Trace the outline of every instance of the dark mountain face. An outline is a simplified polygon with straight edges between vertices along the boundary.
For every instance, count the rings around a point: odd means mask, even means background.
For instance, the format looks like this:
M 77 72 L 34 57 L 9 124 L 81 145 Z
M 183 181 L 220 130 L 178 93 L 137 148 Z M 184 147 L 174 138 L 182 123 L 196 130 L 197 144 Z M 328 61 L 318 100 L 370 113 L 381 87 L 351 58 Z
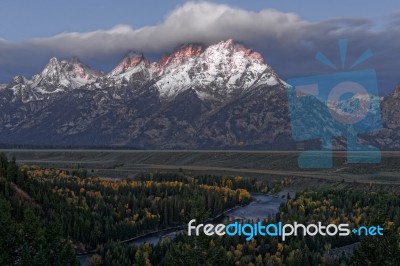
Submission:
M 400 86 L 390 94 L 386 96 L 382 99 L 380 104 L 383 123 L 383 128 L 380 130 L 370 135 L 368 139 L 375 145 L 383 149 L 390 150 L 400 150 Z
M 0 85 L 0 143 L 11 144 L 78 146 L 122 146 L 165 149 L 170 148 L 222 148 L 295 149 L 296 145 L 291 136 L 290 118 L 287 99 L 286 85 L 264 61 L 260 54 L 230 40 L 206 47 L 195 45 L 185 45 L 155 63 L 149 62 L 141 53 L 131 52 L 108 75 L 92 70 L 75 59 L 69 62 L 52 59 L 42 72 L 29 80 L 20 76 L 16 77 L 7 85 Z M 394 95 L 382 102 L 382 108 L 396 105 L 398 96 Z M 315 113 L 323 113 L 326 109 L 320 101 L 313 99 Z M 398 123 L 390 118 L 386 122 L 389 130 L 396 131 Z M 383 111 L 383 117 L 392 117 L 390 111 Z M 321 115 L 321 123 L 326 122 Z

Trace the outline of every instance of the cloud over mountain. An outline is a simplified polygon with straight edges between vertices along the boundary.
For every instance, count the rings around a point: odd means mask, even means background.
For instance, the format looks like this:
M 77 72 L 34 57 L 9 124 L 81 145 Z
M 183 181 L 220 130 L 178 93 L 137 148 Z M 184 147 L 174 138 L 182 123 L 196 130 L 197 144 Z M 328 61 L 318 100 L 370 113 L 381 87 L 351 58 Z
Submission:
M 118 25 L 110 29 L 90 32 L 66 32 L 50 37 L 30 39 L 20 43 L 13 43 L 0 39 L 0 79 L 3 80 L 17 74 L 29 75 L 41 68 L 51 56 L 66 57 L 77 56 L 87 63 L 93 65 L 101 65 L 108 69 L 117 61 L 119 56 L 129 50 L 135 50 L 149 54 L 162 54 L 183 43 L 201 43 L 208 44 L 229 38 L 241 42 L 262 52 L 266 61 L 276 69 L 283 78 L 294 76 L 314 74 L 323 71 L 330 71 L 313 60 L 315 53 L 320 50 L 326 54 L 335 63 L 339 62 L 337 39 L 348 38 L 350 43 L 348 60 L 350 65 L 366 48 L 371 48 L 376 56 L 362 67 L 373 67 L 377 69 L 381 87 L 389 90 L 399 80 L 397 70 L 400 56 L 397 52 L 400 42 L 396 37 L 400 31 L 400 22 L 395 15 L 387 19 L 387 23 L 378 28 L 373 21 L 366 19 L 339 18 L 316 22 L 304 20 L 295 13 L 286 13 L 271 9 L 267 9 L 256 12 L 233 7 L 226 5 L 207 2 L 189 2 L 173 10 L 158 24 L 135 29 L 127 25 Z
M 209 44 L 224 39 L 234 39 L 238 41 L 256 40 L 262 38 L 282 38 L 286 36 L 292 39 L 299 37 L 297 33 L 311 24 L 302 20 L 295 13 L 284 13 L 270 9 L 257 12 L 248 11 L 224 5 L 204 2 L 200 3 L 188 3 L 172 11 L 163 22 L 153 26 L 148 26 L 138 29 L 134 29 L 126 25 L 118 25 L 111 29 L 82 33 L 64 33 L 48 38 L 39 38 L 28 41 L 31 44 L 56 49 L 66 53 L 73 53 L 79 56 L 85 56 L 92 54 L 117 52 L 121 50 L 133 49 L 145 52 L 156 52 L 169 50 L 182 43 L 199 42 Z

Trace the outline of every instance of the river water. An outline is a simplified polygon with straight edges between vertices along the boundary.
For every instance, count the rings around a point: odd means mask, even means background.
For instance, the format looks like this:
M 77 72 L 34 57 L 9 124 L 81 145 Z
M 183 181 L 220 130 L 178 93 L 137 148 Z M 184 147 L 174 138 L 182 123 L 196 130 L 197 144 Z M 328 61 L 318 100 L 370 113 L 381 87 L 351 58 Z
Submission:
M 253 200 L 250 204 L 245 206 L 241 206 L 228 211 L 211 222 L 216 223 L 225 223 L 229 221 L 236 220 L 253 220 L 251 221 L 263 220 L 269 217 L 274 218 L 276 214 L 279 210 L 280 204 L 286 203 L 286 199 L 278 198 L 280 197 L 264 194 L 252 194 Z M 146 243 L 157 245 L 163 238 L 167 237 L 174 240 L 176 234 L 185 230 L 186 225 L 184 226 L 171 229 L 163 230 L 153 233 L 148 234 L 142 237 L 139 237 L 134 240 L 130 241 L 126 244 L 133 245 L 140 245 Z M 79 261 L 82 266 L 90 266 L 89 260 L 90 262 L 91 253 L 86 255 L 78 256 Z
M 252 220 L 254 221 L 259 220 L 263 220 L 269 217 L 275 218 L 275 214 L 279 211 L 279 208 L 282 203 L 286 203 L 286 200 L 278 197 L 269 195 L 261 194 L 252 194 L 253 200 L 250 204 L 245 206 L 235 209 L 224 214 L 224 218 L 228 218 L 229 220 L 233 219 L 248 220 Z

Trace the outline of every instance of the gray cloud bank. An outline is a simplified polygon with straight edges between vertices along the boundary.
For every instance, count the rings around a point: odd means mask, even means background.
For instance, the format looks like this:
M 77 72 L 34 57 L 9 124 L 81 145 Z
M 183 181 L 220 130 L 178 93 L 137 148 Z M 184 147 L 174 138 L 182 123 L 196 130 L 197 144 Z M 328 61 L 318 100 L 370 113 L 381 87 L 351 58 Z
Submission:
M 31 39 L 20 43 L 15 43 L 0 39 L 0 81 L 8 82 L 11 77 L 18 74 L 29 76 L 40 71 L 50 57 L 68 58 L 75 55 L 92 67 L 110 70 L 123 54 L 130 50 L 139 51 L 149 55 L 169 53 L 177 46 L 186 43 L 200 43 L 209 44 L 230 38 L 242 43 L 262 53 L 266 62 L 274 68 L 280 76 L 284 78 L 335 72 L 314 59 L 316 52 L 320 51 L 327 55 L 336 65 L 341 66 L 337 40 L 345 38 L 349 40 L 347 66 L 351 65 L 366 49 L 371 48 L 374 53 L 374 57 L 361 65 L 356 69 L 373 68 L 377 70 L 381 94 L 388 93 L 400 80 L 399 70 L 400 50 L 400 11 L 387 18 L 386 24 L 378 27 L 371 21 L 367 19 L 339 18 L 316 22 L 311 22 L 303 19 L 294 13 L 284 13 L 270 8 L 257 12 L 249 11 L 225 5 L 206 2 L 190 2 L 170 12 L 160 24 L 135 29 L 126 25 L 118 25 L 110 29 L 83 33 L 75 32 L 62 33 L 51 37 Z

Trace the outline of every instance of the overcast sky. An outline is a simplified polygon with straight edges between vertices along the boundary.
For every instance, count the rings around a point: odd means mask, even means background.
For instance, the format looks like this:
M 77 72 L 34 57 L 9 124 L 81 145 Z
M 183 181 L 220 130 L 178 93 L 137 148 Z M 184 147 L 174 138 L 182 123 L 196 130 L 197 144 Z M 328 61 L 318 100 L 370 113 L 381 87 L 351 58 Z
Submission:
M 11 77 L 20 74 L 28 77 L 40 71 L 49 59 L 54 56 L 64 59 L 76 56 L 91 67 L 108 72 L 129 50 L 143 51 L 148 58 L 155 60 L 163 54 L 170 52 L 179 45 L 192 42 L 208 44 L 231 38 L 261 52 L 267 64 L 271 65 L 283 79 L 308 75 L 334 73 L 347 70 L 368 47 L 373 51 L 373 57 L 352 70 L 371 68 L 376 69 L 381 94 L 385 94 L 400 83 L 400 5 L 397 0 L 374 1 L 352 0 L 323 1 L 319 0 L 275 0 L 191 2 L 174 0 L 162 1 L 130 1 L 126 0 L 108 1 L 65 1 L 43 0 L 39 1 L 23 0 L 2 0 L 0 6 L 0 82 L 9 82 Z M 342 70 L 337 41 L 346 37 L 349 42 L 347 63 Z M 339 66 L 337 70 L 331 69 L 315 60 L 315 54 L 319 51 L 323 52 L 331 61 Z

